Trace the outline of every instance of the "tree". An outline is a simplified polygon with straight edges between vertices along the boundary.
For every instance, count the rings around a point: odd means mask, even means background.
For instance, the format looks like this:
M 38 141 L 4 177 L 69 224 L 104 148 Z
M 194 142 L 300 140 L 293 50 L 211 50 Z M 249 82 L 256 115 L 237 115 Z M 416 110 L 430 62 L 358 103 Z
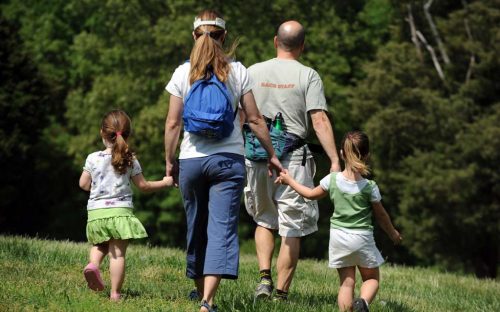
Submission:
M 451 59 L 444 69 L 446 78 L 444 82 L 435 73 L 430 55 L 425 55 L 423 61 L 419 61 L 418 50 L 410 44 L 408 29 L 404 25 L 401 32 L 395 34 L 393 41 L 402 41 L 407 43 L 390 43 L 380 50 L 375 61 L 366 66 L 367 77 L 353 89 L 352 105 L 353 119 L 368 132 L 373 141 L 372 146 L 374 172 L 390 209 L 403 230 L 403 236 L 407 239 L 406 247 L 417 263 L 474 271 L 479 277 L 495 277 L 498 263 L 498 192 L 495 186 L 498 182 L 493 159 L 498 156 L 491 150 L 496 148 L 499 140 L 494 136 L 499 132 L 498 119 L 498 86 L 492 85 L 492 73 L 498 71 L 498 47 L 495 36 L 500 15 L 494 5 L 494 1 L 486 2 L 476 2 L 449 12 L 447 18 L 437 18 L 437 25 Z M 469 59 L 472 53 L 477 61 L 471 71 Z M 469 20 L 470 33 L 463 21 Z
M 67 158 L 51 148 L 45 139 L 45 130 L 49 125 L 58 105 L 51 105 L 57 95 L 57 90 L 54 90 L 26 51 L 18 33 L 18 27 L 0 15 L 1 50 L 0 59 L 0 69 L 2 76 L 0 87 L 0 162 L 0 171 L 3 175 L 0 184 L 0 228 L 7 233 L 41 234 L 58 233 L 55 228 L 62 229 L 60 237 L 68 237 L 81 240 L 82 234 L 67 232 L 68 227 L 82 225 L 85 221 L 75 212 L 60 223 L 61 204 L 70 206 L 75 200 L 67 197 L 67 179 L 71 181 L 74 174 L 68 173 Z

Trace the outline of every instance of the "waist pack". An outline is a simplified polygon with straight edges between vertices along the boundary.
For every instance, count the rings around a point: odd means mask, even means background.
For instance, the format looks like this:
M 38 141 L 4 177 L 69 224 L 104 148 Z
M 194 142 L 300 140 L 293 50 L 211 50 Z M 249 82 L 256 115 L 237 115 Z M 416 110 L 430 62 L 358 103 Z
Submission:
M 281 159 L 287 154 L 300 147 L 305 145 L 305 140 L 296 135 L 280 129 L 275 128 L 269 118 L 265 118 L 268 125 L 271 141 L 277 157 Z M 262 146 L 260 142 L 247 124 L 244 124 L 243 128 L 243 132 L 245 140 L 245 157 L 250 160 L 255 161 L 267 161 L 269 156 L 266 151 Z
M 230 95 L 225 84 L 220 81 L 213 72 L 209 79 L 203 79 L 195 81 L 186 97 L 184 104 L 183 118 L 185 131 L 211 139 L 222 139 L 229 136 L 234 128 L 234 121 L 237 111 L 237 107 L 233 112 L 233 107 Z

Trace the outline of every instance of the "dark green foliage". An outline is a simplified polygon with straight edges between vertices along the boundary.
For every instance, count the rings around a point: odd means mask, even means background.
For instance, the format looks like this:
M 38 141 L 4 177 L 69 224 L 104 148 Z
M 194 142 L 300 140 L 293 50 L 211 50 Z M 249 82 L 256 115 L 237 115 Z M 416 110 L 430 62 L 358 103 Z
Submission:
M 495 277 L 499 258 L 499 216 L 500 212 L 497 168 L 500 128 L 498 111 L 499 87 L 493 75 L 498 72 L 498 26 L 500 15 L 495 1 L 469 3 L 467 11 L 460 7 L 453 10 L 440 6 L 435 8 L 437 22 L 451 61 L 451 65 L 444 65 L 445 83 L 440 81 L 427 53 L 422 64 L 418 59 L 415 47 L 409 41 L 409 34 L 402 30 L 401 36 L 407 43 L 390 43 L 379 51 L 376 61 L 366 66 L 367 77 L 354 88 L 351 100 L 353 121 L 367 130 L 373 141 L 372 148 L 374 172 L 386 197 L 385 202 L 401 227 L 406 241 L 405 246 L 419 263 L 437 265 L 447 269 L 464 269 L 482 277 Z M 470 79 L 466 79 L 472 54 L 475 58 Z M 467 18 L 473 39 L 468 38 L 464 22 Z M 424 33 L 430 41 L 432 35 L 428 31 Z
M 52 148 L 47 139 L 52 137 L 57 138 L 59 134 L 57 131 L 50 131 L 50 124 L 58 115 L 58 110 L 64 103 L 57 103 L 57 92 L 30 57 L 18 34 L 18 27 L 0 15 L 1 56 L 0 61 L 0 70 L 2 77 L 0 89 L 0 170 L 3 174 L 0 186 L 0 227 L 4 233 L 21 233 L 47 235 L 64 238 L 82 239 L 85 220 L 76 209 L 67 213 L 81 197 L 69 186 L 76 185 L 77 174 L 69 165 L 67 155 Z

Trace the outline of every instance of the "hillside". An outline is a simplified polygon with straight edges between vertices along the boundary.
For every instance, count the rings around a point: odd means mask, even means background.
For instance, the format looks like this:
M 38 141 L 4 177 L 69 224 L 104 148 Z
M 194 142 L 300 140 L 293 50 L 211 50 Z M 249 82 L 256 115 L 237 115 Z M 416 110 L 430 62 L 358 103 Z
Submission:
M 184 255 L 182 250 L 163 248 L 152 248 L 140 245 L 130 245 L 127 260 L 127 275 L 124 287 L 125 299 L 119 303 L 108 302 L 107 292 L 95 293 L 87 289 L 81 272 L 86 263 L 88 244 L 7 236 L 0 236 L 0 311 L 189 311 L 197 311 L 196 304 L 187 300 L 186 296 L 192 288 L 192 283 L 184 276 Z M 424 269 L 386 265 L 382 269 L 382 284 L 380 292 L 370 311 L 392 311 L 396 312 L 425 311 L 500 311 L 500 283 L 490 280 L 479 280 L 471 276 L 461 276 Z M 337 292 L 338 279 L 336 271 L 328 269 L 326 261 L 301 260 L 290 293 L 290 299 L 288 303 L 260 302 L 253 304 L 253 291 L 256 278 L 256 261 L 253 255 L 247 254 L 241 256 L 240 277 L 237 281 L 223 281 L 216 300 L 220 311 L 328 311 L 337 310 L 335 299 Z M 105 281 L 107 281 L 106 262 L 103 267 Z

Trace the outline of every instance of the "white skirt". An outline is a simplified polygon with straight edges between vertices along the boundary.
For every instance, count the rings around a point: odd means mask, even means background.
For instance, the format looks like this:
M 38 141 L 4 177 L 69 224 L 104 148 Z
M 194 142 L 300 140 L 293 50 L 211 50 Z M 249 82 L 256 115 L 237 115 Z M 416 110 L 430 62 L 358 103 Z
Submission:
M 375 268 L 380 266 L 384 261 L 380 252 L 376 247 L 372 231 L 358 231 L 347 229 L 330 228 L 329 256 L 329 268 L 340 268 L 354 266 L 359 266 L 365 268 Z

